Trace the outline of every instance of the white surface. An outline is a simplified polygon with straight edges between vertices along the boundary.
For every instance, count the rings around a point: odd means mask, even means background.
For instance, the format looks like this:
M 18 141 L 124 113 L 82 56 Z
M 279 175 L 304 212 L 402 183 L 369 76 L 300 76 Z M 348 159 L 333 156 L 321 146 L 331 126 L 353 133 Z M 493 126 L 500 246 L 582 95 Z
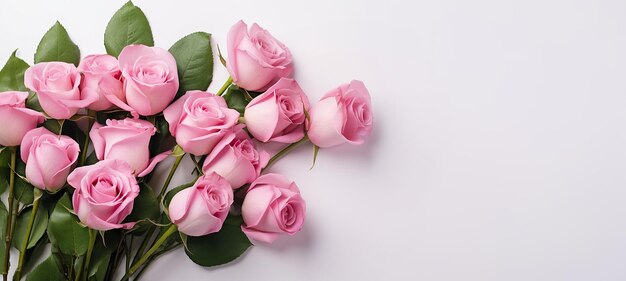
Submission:
M 298 183 L 309 206 L 305 229 L 295 237 L 281 239 L 275 245 L 255 247 L 233 265 L 208 270 L 189 262 L 182 250 L 159 259 L 145 276 L 145 280 L 267 280 L 626 280 L 626 187 L 626 82 L 626 1 L 342 1 L 215 1 L 136 1 L 150 19 L 157 46 L 167 47 L 184 35 L 199 30 L 212 32 L 215 41 L 224 47 L 228 27 L 240 18 L 250 23 L 257 21 L 290 47 L 295 57 L 298 80 L 314 102 L 327 90 L 354 78 L 363 80 L 372 92 L 376 130 L 368 144 L 360 147 L 345 146 L 321 151 L 315 169 L 309 171 L 312 153 L 307 147 L 278 163 L 273 170 L 283 172 Z M 13 49 L 20 48 L 19 55 L 30 61 L 40 38 L 57 19 L 63 23 L 84 54 L 104 52 L 102 37 L 106 23 L 123 1 L 2 1 L 0 5 L 0 59 L 3 63 Z M 216 90 L 228 76 L 219 65 L 211 89 Z

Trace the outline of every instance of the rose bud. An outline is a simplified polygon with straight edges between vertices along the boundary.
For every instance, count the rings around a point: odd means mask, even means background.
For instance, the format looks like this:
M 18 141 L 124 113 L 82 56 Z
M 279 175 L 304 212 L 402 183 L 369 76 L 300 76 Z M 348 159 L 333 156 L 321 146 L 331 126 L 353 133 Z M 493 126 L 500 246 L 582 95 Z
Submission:
M 46 114 L 55 119 L 67 119 L 76 114 L 79 109 L 87 107 L 92 103 L 98 100 L 98 96 L 88 91 L 83 93 L 78 89 L 81 82 L 81 74 L 73 64 L 61 62 L 44 62 L 33 65 L 26 70 L 24 76 L 24 83 L 28 88 L 36 93 L 40 104 Z
M 242 207 L 242 214 L 245 225 L 241 227 L 243 231 L 253 243 L 258 242 L 271 243 L 277 239 L 280 234 L 286 234 L 293 235 L 301 230 L 305 217 L 306 205 L 296 184 L 283 176 L 278 174 L 266 174 L 261 176 L 252 183 L 245 197 Z
M 80 150 L 78 143 L 68 136 L 54 134 L 43 127 L 40 127 L 27 132 L 21 143 L 20 151 L 22 161 L 26 164 L 25 171 L 26 177 L 31 184 L 37 188 L 51 192 L 55 192 L 62 188 L 66 182 L 67 178 L 78 158 Z
M 177 225 L 178 231 L 190 236 L 203 236 L 212 233 L 218 232 L 221 228 L 228 214 L 230 207 L 233 202 L 233 192 L 231 187 L 225 179 L 215 173 L 210 173 L 199 178 L 193 186 L 182 190 L 173 197 L 168 208 L 170 220 Z
M 256 179 L 260 174 L 261 170 L 267 163 L 270 157 L 268 153 L 264 151 L 258 151 L 255 146 L 254 143 L 240 126 L 235 126 L 236 133 L 222 139 L 215 147 L 207 157 L 203 165 L 203 170 L 205 174 L 215 172 L 225 178 L 234 189 L 238 188 L 245 184 L 250 183 Z
M 173 56 L 166 50 L 156 47 L 150 47 L 142 45 L 129 45 L 122 50 L 119 56 L 119 61 L 124 81 L 124 88 L 126 103 L 122 101 L 116 101 L 114 95 L 109 94 L 107 97 L 122 109 L 130 111 L 134 116 L 138 115 L 147 116 L 154 115 L 163 111 L 175 97 L 179 84 L 176 62 Z
M 305 133 L 305 123 L 306 119 L 305 110 L 309 110 L 310 105 L 307 97 L 294 79 L 282 78 L 275 84 L 262 94 L 254 98 L 245 108 L 244 117 L 249 132 L 258 140 L 262 142 L 275 141 L 273 142 L 293 143 L 303 138 Z
M 185 152 L 197 155 L 204 155 L 209 153 L 222 138 L 228 134 L 232 134 L 231 128 L 238 123 L 239 114 L 236 110 L 228 108 L 224 98 L 207 92 L 199 91 L 189 91 L 183 96 L 167 108 L 163 112 L 165 118 L 169 124 L 170 133 L 176 138 L 176 142 L 182 147 Z
M 42 113 L 26 108 L 25 103 L 28 96 L 27 92 L 8 91 L 6 92 L 0 92 L 0 120 L 4 120 L 9 122 L 4 122 L 2 130 L 0 130 L 0 145 L 5 147 L 16 146 L 20 144 L 25 134 L 29 131 L 35 128 L 44 121 L 44 116 Z
M 365 138 L 371 133 L 373 126 L 373 116 L 371 110 L 371 99 L 368 91 L 362 81 L 353 80 L 351 83 L 342 85 L 326 94 L 316 105 L 314 105 L 309 113 L 310 121 L 308 132 L 308 136 L 312 143 L 320 147 L 329 147 L 338 145 L 343 143 L 362 144 Z
M 131 167 L 125 161 L 117 160 L 103 160 L 93 165 L 76 168 L 68 177 L 68 182 L 75 190 L 72 199 L 72 203 L 74 211 L 82 223 L 93 229 L 103 231 L 120 228 L 129 229 L 134 226 L 135 222 L 122 223 L 127 216 L 132 212 L 134 199 L 138 196 L 140 189 Z
M 243 21 L 239 21 L 229 30 L 227 38 L 227 45 L 228 53 L 227 68 L 234 82 L 240 87 L 252 91 L 262 91 L 266 89 L 282 77 L 289 77 L 293 71 L 292 56 L 287 47 L 277 40 L 267 31 L 263 29 L 255 23 L 251 27 L 249 31 L 247 26 Z
M 130 165 L 134 172 L 139 177 L 143 177 L 152 171 L 157 164 L 168 156 L 169 152 L 158 155 L 151 160 L 149 148 L 151 137 L 156 133 L 156 129 L 152 123 L 144 120 L 127 118 L 123 120 L 108 119 L 105 126 L 95 123 L 89 134 L 98 160 L 110 159 L 114 159 L 126 161 Z
M 84 58 L 80 63 L 77 69 L 83 73 L 83 79 L 80 86 L 81 94 L 85 96 L 98 96 L 98 100 L 87 107 L 91 110 L 100 111 L 109 109 L 115 106 L 106 97 L 99 85 L 105 77 L 110 77 L 118 83 L 114 84 L 115 89 L 110 92 L 121 100 L 125 100 L 121 80 L 121 71 L 117 59 L 110 55 L 102 54 L 104 55 L 90 55 Z

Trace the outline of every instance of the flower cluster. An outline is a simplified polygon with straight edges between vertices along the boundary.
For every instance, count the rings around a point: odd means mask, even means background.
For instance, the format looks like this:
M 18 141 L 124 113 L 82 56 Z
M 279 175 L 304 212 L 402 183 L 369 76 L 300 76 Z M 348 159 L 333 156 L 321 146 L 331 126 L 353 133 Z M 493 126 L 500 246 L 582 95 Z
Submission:
M 254 23 L 250 28 L 242 21 L 236 22 L 227 35 L 227 59 L 221 58 L 231 77 L 217 93 L 207 92 L 214 68 L 210 37 L 207 33 L 193 33 L 183 38 L 168 50 L 153 46 L 151 31 L 141 10 L 129 2 L 116 13 L 109 23 L 105 37 L 106 54 L 87 55 L 81 61 L 78 49 L 58 22 L 44 37 L 35 56 L 35 64 L 30 66 L 13 55 L 1 73 L 23 75 L 23 81 L 0 86 L 8 91 L 0 92 L 0 119 L 8 121 L 0 130 L 2 172 L 8 176 L 8 206 L 3 223 L 8 250 L 18 229 L 25 229 L 24 245 L 17 245 L 20 256 L 15 278 L 20 279 L 27 250 L 42 241 L 43 233 L 35 223 L 46 221 L 49 240 L 55 253 L 48 259 L 66 266 L 53 273 L 67 278 L 105 280 L 112 278 L 125 251 L 128 259 L 124 280 L 142 271 L 156 256 L 183 244 L 191 260 L 205 266 L 222 264 L 236 258 L 252 244 L 271 243 L 284 234 L 293 235 L 300 231 L 305 221 L 306 204 L 297 185 L 282 174 L 266 173 L 271 164 L 297 145 L 310 142 L 318 149 L 347 143 L 360 144 L 371 133 L 373 121 L 369 94 L 363 82 L 354 80 L 331 90 L 313 105 L 293 76 L 293 58 L 289 49 L 266 30 Z M 185 155 L 195 163 L 194 179 L 178 187 L 170 188 L 172 178 Z M 161 190 L 150 187 L 155 167 L 169 156 L 175 159 Z M 272 157 L 263 147 L 271 142 L 284 144 L 284 148 Z M 143 242 L 135 254 L 128 244 L 138 237 Z M 44 262 L 30 274 L 41 274 L 47 270 Z M 107 248 L 107 254 L 99 254 L 97 264 L 93 250 Z M 30 206 L 30 212 L 17 212 L 19 205 Z M 108 264 L 102 276 L 93 268 Z M 68 48 L 62 52 L 49 52 L 55 46 Z M 9 250 L 3 260 L 8 267 Z M 21 196 L 25 192 L 31 192 L 30 198 Z M 63 231 L 72 231 L 73 236 L 64 235 Z

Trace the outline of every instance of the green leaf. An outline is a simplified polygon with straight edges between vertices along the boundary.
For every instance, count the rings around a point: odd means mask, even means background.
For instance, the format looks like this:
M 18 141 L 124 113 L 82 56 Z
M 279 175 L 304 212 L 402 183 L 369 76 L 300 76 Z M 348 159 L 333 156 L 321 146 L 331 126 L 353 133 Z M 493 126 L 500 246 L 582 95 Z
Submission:
M 85 161 L 85 166 L 90 165 L 96 164 L 98 161 L 97 156 L 95 152 L 95 151 L 88 156 L 87 157 Z
M 28 207 L 21 211 L 17 218 L 12 241 L 12 246 L 21 251 L 25 239 L 28 226 L 32 212 L 32 207 Z M 43 236 L 45 234 L 48 223 L 48 214 L 47 210 L 40 205 L 35 216 L 35 219 L 27 248 L 29 249 L 35 246 L 37 243 Z
M 155 118 L 155 126 L 157 130 L 156 134 L 151 138 L 150 145 L 150 152 L 152 157 L 165 151 L 170 149 L 173 145 L 169 146 L 170 142 L 175 145 L 175 141 L 169 130 L 169 124 L 162 115 Z
M 8 219 L 8 212 L 6 207 L 4 203 L 0 200 L 0 237 L 4 238 L 6 233 L 6 223 Z M 6 245 L 3 238 L 0 244 L 0 261 L 4 261 L 5 255 Z M 5 272 L 5 266 L 4 262 L 0 262 L 0 272 Z
M 148 21 L 142 10 L 129 1 L 116 12 L 110 20 L 106 28 L 104 38 L 104 43 L 107 53 L 116 57 L 118 56 L 124 47 L 133 44 L 142 44 L 148 46 L 153 46 L 154 42 L 152 32 Z
M 106 231 L 104 234 L 104 243 L 100 236 L 96 241 L 92 255 L 88 276 L 88 280 L 93 281 L 104 281 L 107 270 L 111 256 L 114 250 L 116 250 L 122 236 L 120 231 L 113 230 L 111 231 Z
M 61 126 L 61 122 L 60 120 L 52 119 L 48 119 L 44 121 L 43 126 L 44 127 L 50 131 L 54 133 L 59 133 L 59 130 L 60 132 L 62 128 Z
M 202 266 L 214 266 L 224 264 L 233 261 L 244 253 L 251 245 L 251 243 L 241 229 L 241 225 L 243 221 L 241 217 L 228 217 L 219 232 L 199 237 L 188 237 L 186 253 L 193 262 Z
M 10 164 L 10 157 L 11 153 L 9 148 L 5 147 L 2 147 L 0 151 L 0 168 L 8 168 Z
M 55 247 L 62 253 L 75 256 L 79 256 L 85 254 L 87 250 L 89 238 L 89 233 L 88 229 L 80 225 L 77 217 L 68 210 L 72 210 L 72 206 L 69 195 L 66 193 L 57 203 L 50 217 L 47 231 L 51 244 Z
M 26 91 L 27 89 L 24 85 L 24 73 L 29 66 L 26 62 L 16 56 L 17 49 L 11 55 L 4 66 L 0 71 L 0 92 L 5 91 L 13 90 L 18 91 Z
M 43 110 L 38 99 L 38 97 L 34 92 L 30 92 L 28 97 L 26 101 L 26 106 L 31 109 L 41 112 L 43 112 Z
M 169 50 L 176 60 L 180 85 L 178 91 L 176 98 L 180 97 L 190 90 L 197 90 L 206 91 L 212 80 L 213 70 L 213 55 L 211 47 L 211 34 L 203 32 L 197 32 L 188 35 L 176 42 Z
M 0 195 L 4 193 L 7 189 L 9 184 L 10 169 L 8 168 L 0 168 Z
M 231 85 L 226 91 L 226 92 L 223 96 L 229 108 L 236 109 L 240 114 L 244 114 L 245 108 L 249 102 L 246 98 L 247 93 L 244 89 L 240 88 L 235 85 Z
M 77 45 L 72 41 L 64 27 L 57 21 L 46 33 L 41 40 L 37 48 L 34 59 L 35 63 L 57 61 L 71 63 L 78 66 L 80 59 L 80 51 Z
M 135 198 L 132 211 L 125 220 L 127 222 L 138 222 L 135 228 L 140 228 L 140 231 L 152 224 L 148 220 L 155 222 L 159 219 L 160 214 L 160 210 L 159 203 L 154 192 L 150 186 L 145 183 L 140 183 L 140 191 L 139 195 Z
M 51 255 L 46 259 L 42 263 L 35 267 L 31 273 L 26 276 L 26 281 L 62 281 L 66 280 L 64 274 L 60 271 L 56 261 L 53 255 Z
M 26 273 L 31 271 L 36 264 L 41 261 L 44 255 L 48 253 L 48 251 L 46 248 L 49 243 L 48 237 L 44 235 L 35 245 L 35 246 L 27 250 L 25 255 L 24 260 L 23 272 Z
M 61 253 L 59 249 L 53 245 L 52 246 L 50 250 L 50 251 L 56 262 L 56 264 L 60 272 L 61 271 L 66 276 L 68 276 L 70 272 L 74 272 L 73 271 L 74 262 L 78 259 L 72 255 L 65 254 Z

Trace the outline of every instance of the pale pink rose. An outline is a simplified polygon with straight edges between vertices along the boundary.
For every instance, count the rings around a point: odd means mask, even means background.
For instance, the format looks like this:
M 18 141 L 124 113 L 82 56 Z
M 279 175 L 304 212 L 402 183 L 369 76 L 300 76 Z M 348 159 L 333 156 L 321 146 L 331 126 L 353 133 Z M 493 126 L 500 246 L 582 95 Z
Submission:
M 90 109 L 96 111 L 108 110 L 114 106 L 107 98 L 104 92 L 101 90 L 100 83 L 105 77 L 109 77 L 118 82 L 113 86 L 116 88 L 111 90 L 111 94 L 115 95 L 119 100 L 125 100 L 121 79 L 121 71 L 117 59 L 110 55 L 103 54 L 101 55 L 90 55 L 84 58 L 80 63 L 77 69 L 83 73 L 83 79 L 80 88 L 82 95 L 94 95 L 98 96 L 98 100 L 87 107 Z
M 181 146 L 185 152 L 197 155 L 204 155 L 209 153 L 221 139 L 228 134 L 232 134 L 231 128 L 238 123 L 239 114 L 236 110 L 228 108 L 224 98 L 207 92 L 199 91 L 189 91 L 183 96 L 167 108 L 163 112 L 165 118 L 169 124 L 170 133 L 176 138 L 177 144 Z
M 182 190 L 173 197 L 169 206 L 169 216 L 172 222 L 177 225 L 178 231 L 190 236 L 203 236 L 212 233 L 218 232 L 221 228 L 228 214 L 230 207 L 233 202 L 233 192 L 231 187 L 225 179 L 215 173 L 210 173 L 199 178 L 193 186 Z
M 236 126 L 236 133 L 223 138 L 208 155 L 204 162 L 203 169 L 205 174 L 215 172 L 225 178 L 235 190 L 245 184 L 253 182 L 260 174 L 262 168 L 265 167 L 270 157 L 267 152 L 257 150 L 254 143 L 240 126 Z
M 96 155 L 99 160 L 110 159 L 114 159 L 126 161 L 130 165 L 134 172 L 139 177 L 143 177 L 152 171 L 157 164 L 168 156 L 169 152 L 158 155 L 151 160 L 149 148 L 151 137 L 156 133 L 156 129 L 153 124 L 144 120 L 127 118 L 123 120 L 108 119 L 105 126 L 95 123 L 90 133 L 90 137 L 92 141 Z
M 98 100 L 98 96 L 90 92 L 81 93 L 79 86 L 81 82 L 81 74 L 73 64 L 61 62 L 41 62 L 30 67 L 25 71 L 24 78 L 24 85 L 37 94 L 41 106 L 47 115 L 55 119 L 67 119 L 76 114 L 78 110 L 86 107 Z
M 78 158 L 80 150 L 78 143 L 68 136 L 54 134 L 43 127 L 40 127 L 27 132 L 21 143 L 20 151 L 22 161 L 26 164 L 25 171 L 26 177 L 31 184 L 37 188 L 51 192 L 56 192 L 64 186 L 67 178 Z
M 27 92 L 8 91 L 6 92 L 0 92 L 0 120 L 5 120 L 0 131 L 0 145 L 5 147 L 16 146 L 20 144 L 25 134 L 29 131 L 35 128 L 44 121 L 44 116 L 42 113 L 26 108 L 25 103 L 28 96 Z
M 292 56 L 287 47 L 276 39 L 267 31 L 263 29 L 255 23 L 251 26 L 250 31 L 244 21 L 239 21 L 228 31 L 227 44 L 228 54 L 227 67 L 234 83 L 240 87 L 252 91 L 262 91 L 266 89 L 279 79 L 283 77 L 289 77 L 293 71 Z
M 156 47 L 150 47 L 143 45 L 129 45 L 122 50 L 119 56 L 119 62 L 121 69 L 124 82 L 124 87 L 126 102 L 122 100 L 117 100 L 114 95 L 107 95 L 107 98 L 120 108 L 130 111 L 135 116 L 139 115 L 146 116 L 154 115 L 163 111 L 170 103 L 174 99 L 179 86 L 179 82 L 176 62 L 173 56 L 166 50 Z
M 371 99 L 368 91 L 362 81 L 354 80 L 348 84 L 345 84 L 329 92 L 313 107 L 309 113 L 310 117 L 310 124 L 307 134 L 312 143 L 320 147 L 330 147 L 344 143 L 361 144 L 364 142 L 364 138 L 371 134 L 373 126 L 373 115 L 371 109 Z
M 253 243 L 261 242 L 266 243 L 271 243 L 277 239 L 281 234 L 286 234 L 293 235 L 301 230 L 305 218 L 306 206 L 305 202 L 301 196 L 300 191 L 296 184 L 281 175 L 269 173 L 261 176 L 252 183 L 245 197 L 242 207 L 242 214 L 245 225 L 241 226 L 243 231 Z
M 249 132 L 257 139 L 262 142 L 275 141 L 273 142 L 293 143 L 303 138 L 305 133 L 305 125 L 306 117 L 305 110 L 308 111 L 310 106 L 308 98 L 294 79 L 282 78 L 265 92 L 252 100 L 245 108 L 244 117 Z
M 127 162 L 119 160 L 103 160 L 93 165 L 76 168 L 68 177 L 68 182 L 75 190 L 72 199 L 74 211 L 82 223 L 93 229 L 103 231 L 120 228 L 129 229 L 133 227 L 135 222 L 122 223 L 127 216 L 132 212 L 134 199 L 138 196 L 140 189 L 132 169 Z

